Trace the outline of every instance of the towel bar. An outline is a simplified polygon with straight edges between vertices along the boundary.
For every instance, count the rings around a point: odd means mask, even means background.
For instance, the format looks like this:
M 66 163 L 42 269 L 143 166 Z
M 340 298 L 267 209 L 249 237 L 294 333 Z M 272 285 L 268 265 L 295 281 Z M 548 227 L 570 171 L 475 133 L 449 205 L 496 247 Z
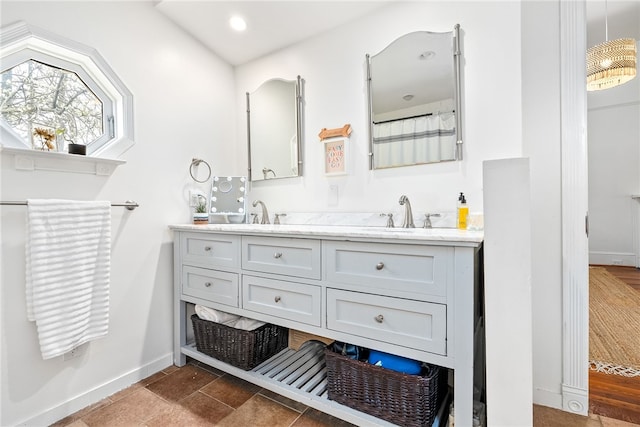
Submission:
M 136 202 L 131 200 L 128 200 L 123 203 L 111 203 L 112 208 L 113 207 L 124 207 L 128 210 L 132 211 L 140 205 Z M 22 205 L 26 206 L 28 204 L 27 201 L 0 201 L 0 205 Z

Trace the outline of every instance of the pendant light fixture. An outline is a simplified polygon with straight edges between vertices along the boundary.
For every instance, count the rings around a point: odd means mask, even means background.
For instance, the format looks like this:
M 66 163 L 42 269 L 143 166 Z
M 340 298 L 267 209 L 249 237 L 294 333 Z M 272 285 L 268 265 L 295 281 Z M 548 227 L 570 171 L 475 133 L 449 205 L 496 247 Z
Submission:
M 586 59 L 587 71 L 587 91 L 593 91 L 611 88 L 627 82 L 633 79 L 636 75 L 637 52 L 635 39 L 631 38 L 623 38 L 609 41 L 608 36 L 608 27 L 607 4 L 605 0 L 605 42 L 592 47 L 587 50 Z

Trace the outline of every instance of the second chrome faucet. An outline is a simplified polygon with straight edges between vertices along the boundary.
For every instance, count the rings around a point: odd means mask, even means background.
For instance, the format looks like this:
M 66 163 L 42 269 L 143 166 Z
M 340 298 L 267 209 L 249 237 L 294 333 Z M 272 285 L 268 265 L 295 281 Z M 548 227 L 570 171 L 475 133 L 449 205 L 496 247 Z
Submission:
M 413 219 L 413 215 L 410 202 L 406 195 L 402 195 L 399 200 L 399 204 L 405 207 L 405 214 L 403 222 L 401 226 L 403 228 L 415 228 L 414 220 Z

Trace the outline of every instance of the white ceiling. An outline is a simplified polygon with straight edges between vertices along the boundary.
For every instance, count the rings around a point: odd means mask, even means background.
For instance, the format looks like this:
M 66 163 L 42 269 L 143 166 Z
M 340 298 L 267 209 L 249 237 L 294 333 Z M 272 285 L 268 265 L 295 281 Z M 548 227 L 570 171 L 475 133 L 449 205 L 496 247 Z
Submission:
M 219 0 L 160 0 L 155 2 L 155 8 L 204 44 L 224 60 L 233 65 L 240 65 L 359 18 L 394 1 L 395 0 L 353 0 L 349 1 L 287 0 L 283 1 L 263 0 L 248 1 L 244 0 L 225 1 Z M 605 5 L 608 18 L 609 39 L 624 37 L 640 38 L 640 0 L 587 0 L 588 47 L 605 41 Z M 232 30 L 228 23 L 229 18 L 236 14 L 243 16 L 249 25 L 245 32 L 239 33 Z
M 389 0 L 366 1 L 273 1 L 269 0 L 251 1 L 182 0 L 163 0 L 156 2 L 155 8 L 208 47 L 224 60 L 233 65 L 240 65 L 247 62 L 319 34 L 356 19 L 386 5 Z M 231 16 L 238 14 L 247 21 L 247 30 L 239 33 L 231 29 L 228 22 Z

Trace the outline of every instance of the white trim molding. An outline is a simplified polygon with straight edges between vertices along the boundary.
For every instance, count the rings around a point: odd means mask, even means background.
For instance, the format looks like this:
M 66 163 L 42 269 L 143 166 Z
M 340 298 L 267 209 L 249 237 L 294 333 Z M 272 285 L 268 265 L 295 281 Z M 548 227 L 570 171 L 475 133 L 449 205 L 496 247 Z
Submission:
M 169 353 L 130 371 L 112 380 L 82 394 L 72 397 L 60 404 L 30 418 L 30 419 L 17 424 L 21 426 L 29 426 L 50 425 L 63 418 L 103 399 L 119 391 L 128 387 L 137 382 L 165 369 L 173 364 L 173 353 Z
M 560 51 L 561 105 L 562 225 L 562 309 L 563 323 L 562 403 L 564 411 L 588 415 L 588 350 L 589 344 L 588 279 L 588 240 L 587 235 L 588 203 L 586 59 L 586 0 L 574 1 L 559 1 L 560 13 Z
M 2 157 L 7 156 L 13 156 L 13 165 L 16 170 L 27 171 L 42 171 L 65 172 L 78 173 L 102 176 L 110 176 L 116 167 L 126 163 L 124 160 L 78 155 L 55 152 L 33 150 L 4 147 L 0 147 L 0 154 Z
M 104 93 L 103 101 L 108 99 L 113 107 L 106 110 L 105 127 L 107 134 L 101 143 L 96 142 L 96 149 L 88 145 L 87 152 L 94 157 L 119 157 L 134 145 L 133 95 L 98 51 L 90 47 L 29 24 L 20 21 L 0 28 L 0 59 L 4 67 L 9 68 L 30 59 L 38 59 L 48 64 L 73 71 L 77 74 L 84 77 L 83 82 L 97 92 Z M 18 140 L 15 134 L 1 121 L 3 146 L 20 147 L 29 150 L 24 141 Z

